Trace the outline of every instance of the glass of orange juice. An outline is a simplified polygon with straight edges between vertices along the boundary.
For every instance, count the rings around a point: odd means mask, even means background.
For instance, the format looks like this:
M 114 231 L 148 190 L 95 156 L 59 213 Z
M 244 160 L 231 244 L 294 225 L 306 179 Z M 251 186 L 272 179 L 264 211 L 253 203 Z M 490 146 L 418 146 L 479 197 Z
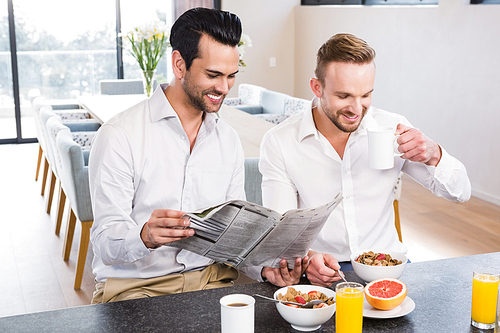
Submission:
M 495 329 L 494 333 L 500 333 L 500 289 L 499 287 L 498 296 L 496 314 Z
M 361 284 L 353 282 L 343 282 L 336 285 L 336 333 L 358 333 L 362 332 L 363 314 L 363 292 L 364 288 Z
M 471 324 L 476 327 L 482 329 L 491 329 L 495 327 L 496 310 L 499 286 L 500 278 L 500 270 L 493 268 L 483 266 L 473 271 L 472 299 L 471 316 Z

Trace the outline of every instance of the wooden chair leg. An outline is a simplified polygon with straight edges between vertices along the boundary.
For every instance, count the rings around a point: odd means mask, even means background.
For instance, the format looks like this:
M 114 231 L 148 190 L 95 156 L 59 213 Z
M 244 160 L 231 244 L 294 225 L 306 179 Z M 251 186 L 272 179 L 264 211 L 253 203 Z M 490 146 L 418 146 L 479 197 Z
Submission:
M 395 225 L 398 235 L 400 242 L 402 242 L 402 235 L 400 222 L 399 209 L 399 202 L 398 200 L 394 200 L 393 203 L 395 215 Z
M 47 178 L 49 166 L 47 158 L 45 156 L 44 163 L 44 168 L 42 181 L 41 194 L 43 196 L 45 192 L 45 190 Z
M 74 233 L 76 222 L 76 217 L 73 211 L 70 206 L 70 211 L 65 238 L 63 250 L 63 260 L 69 260 L 71 249 Z
M 84 221 L 86 222 L 81 222 L 82 228 L 78 257 L 75 279 L 74 289 L 80 289 L 83 276 L 88 249 L 90 237 L 90 230 L 94 221 Z
M 53 171 L 51 169 L 51 176 L 49 182 L 49 193 L 46 200 L 46 210 L 47 214 L 50 214 L 52 203 L 53 198 L 54 194 L 55 185 L 57 180 L 55 175 Z
M 35 181 L 39 180 L 38 179 L 40 168 L 42 160 L 43 152 L 41 145 L 39 145 L 39 150 L 37 162 L 37 166 L 36 170 Z
M 58 209 L 56 218 L 56 222 L 55 235 L 59 235 L 63 217 L 66 199 L 66 196 L 61 184 L 60 183 L 59 192 L 59 196 Z

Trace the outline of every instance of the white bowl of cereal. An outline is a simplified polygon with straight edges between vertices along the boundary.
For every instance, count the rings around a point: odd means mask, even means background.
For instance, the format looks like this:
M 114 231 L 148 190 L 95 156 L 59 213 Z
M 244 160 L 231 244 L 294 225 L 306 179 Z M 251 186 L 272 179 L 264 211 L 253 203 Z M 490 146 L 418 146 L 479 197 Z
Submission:
M 304 301 L 308 301 L 308 295 L 311 298 L 316 298 L 322 295 L 324 300 L 331 298 L 328 302 L 333 304 L 320 308 L 305 308 L 295 307 L 281 303 L 276 303 L 277 310 L 284 319 L 291 324 L 294 329 L 301 331 L 313 331 L 318 329 L 334 315 L 336 309 L 336 305 L 333 301 L 335 300 L 335 292 L 331 289 L 318 286 L 308 285 L 294 285 L 290 287 L 284 287 L 278 290 L 274 294 L 274 299 L 283 300 L 289 300 L 296 302 L 301 299 L 296 299 L 292 295 L 303 297 Z M 288 288 L 293 288 L 293 290 L 289 290 Z M 316 295 L 312 294 L 316 291 Z
M 366 282 L 370 282 L 382 278 L 392 278 L 399 279 L 403 273 L 408 260 L 405 254 L 404 254 L 390 250 L 365 250 L 352 253 L 350 257 L 353 269 L 357 276 Z

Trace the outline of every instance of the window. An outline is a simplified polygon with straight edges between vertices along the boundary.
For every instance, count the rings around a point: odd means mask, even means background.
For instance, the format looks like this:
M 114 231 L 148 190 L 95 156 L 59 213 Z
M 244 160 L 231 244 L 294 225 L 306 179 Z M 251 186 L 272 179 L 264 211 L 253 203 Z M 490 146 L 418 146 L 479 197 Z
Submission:
M 140 26 L 152 21 L 160 21 L 165 22 L 166 26 L 171 27 L 173 23 L 173 0 L 149 0 L 146 6 L 137 6 L 137 0 L 120 0 L 121 28 L 122 33 L 126 33 L 135 27 Z M 128 49 L 122 49 L 123 59 L 123 78 L 128 79 L 140 79 L 142 76 L 141 69 L 135 59 L 130 53 Z M 170 53 L 167 49 L 166 53 L 162 58 L 158 64 L 156 70 L 155 78 L 158 83 L 168 82 L 172 76 L 170 62 Z M 116 75 L 108 78 L 116 78 Z M 123 38 L 122 42 L 126 43 Z
M 145 23 L 144 20 L 162 20 L 170 27 L 175 17 L 190 8 L 199 6 L 221 8 L 221 0 L 151 0 L 144 2 L 133 0 L 118 0 L 114 1 L 92 0 L 83 1 L 51 0 L 38 1 L 28 0 L 0 0 L 0 144 L 11 143 L 36 142 L 36 133 L 30 100 L 30 92 L 37 90 L 48 99 L 76 99 L 85 94 L 99 94 L 99 81 L 103 79 L 128 78 L 141 78 L 140 68 L 130 54 L 117 45 L 117 32 L 122 26 L 124 32 L 135 24 Z M 158 66 L 156 76 L 157 82 L 168 82 L 171 76 L 170 55 L 168 51 Z
M 301 5 L 361 5 L 365 5 L 369 6 L 372 5 L 437 5 L 439 0 L 301 0 Z M 480 0 L 470 0 L 473 1 L 482 1 Z M 483 0 L 488 1 L 490 0 Z

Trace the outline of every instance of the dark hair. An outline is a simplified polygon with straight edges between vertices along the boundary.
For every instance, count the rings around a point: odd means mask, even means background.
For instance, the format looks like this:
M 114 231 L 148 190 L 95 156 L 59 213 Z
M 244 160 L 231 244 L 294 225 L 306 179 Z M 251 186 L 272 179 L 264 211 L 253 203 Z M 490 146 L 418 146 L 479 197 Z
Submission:
M 173 50 L 178 50 L 185 62 L 187 71 L 191 67 L 193 60 L 199 57 L 199 41 L 202 35 L 206 34 L 219 43 L 230 46 L 237 46 L 240 40 L 242 29 L 240 19 L 234 14 L 220 10 L 197 7 L 189 10 L 183 13 L 176 21 L 172 27 L 170 37 L 170 44 Z
M 368 45 L 365 41 L 351 34 L 345 33 L 340 33 L 333 36 L 321 46 L 317 53 L 317 60 L 315 72 L 316 77 L 323 85 L 326 73 L 325 73 L 327 65 L 332 62 L 338 62 L 364 64 L 372 62 L 374 59 L 376 54 L 374 49 Z

